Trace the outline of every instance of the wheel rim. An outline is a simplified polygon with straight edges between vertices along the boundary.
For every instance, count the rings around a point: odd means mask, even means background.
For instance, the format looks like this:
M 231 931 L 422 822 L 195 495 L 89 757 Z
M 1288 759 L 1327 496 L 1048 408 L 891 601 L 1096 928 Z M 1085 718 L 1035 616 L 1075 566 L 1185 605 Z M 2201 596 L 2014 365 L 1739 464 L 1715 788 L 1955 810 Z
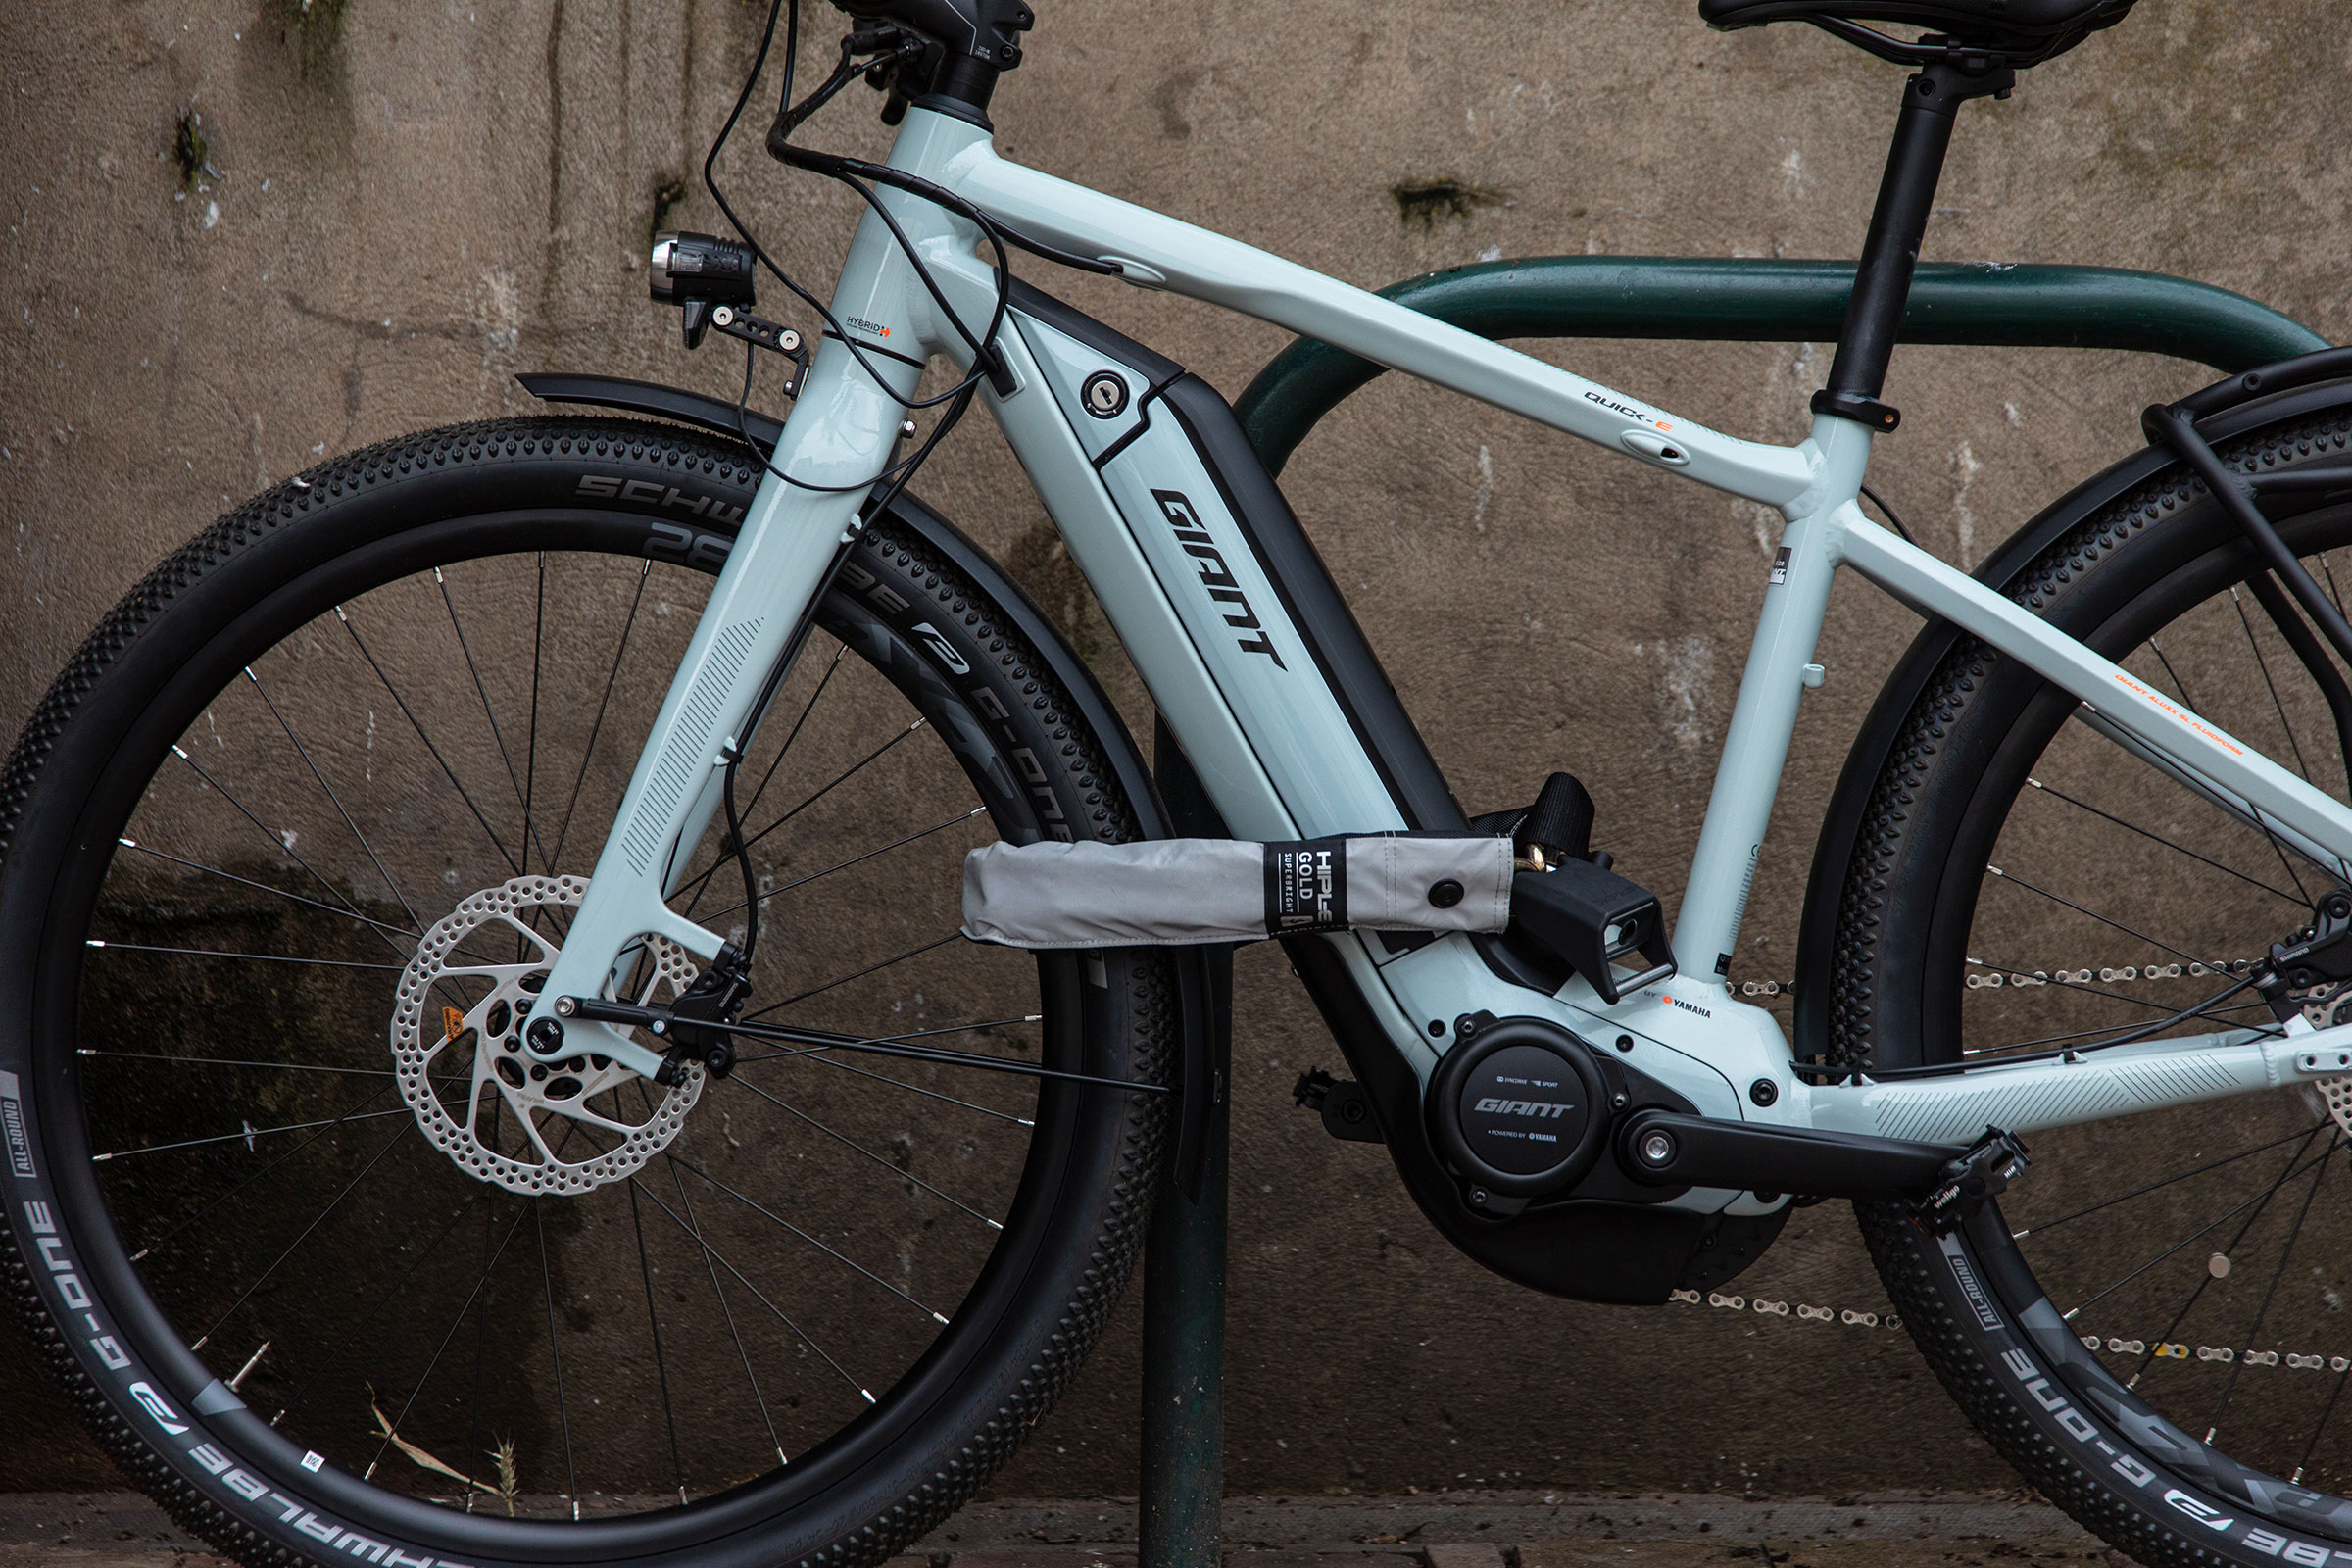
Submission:
M 390 1492 L 558 1520 L 697 1500 L 761 1476 L 786 1489 L 880 1421 L 892 1388 L 953 1357 L 961 1302 L 995 1266 L 1031 1156 L 1032 1123 L 1054 1120 L 1057 1098 L 1023 1083 L 760 1048 L 646 1170 L 563 1204 L 494 1193 L 424 1144 L 392 1086 L 384 1035 L 400 946 L 444 907 L 511 873 L 593 858 L 572 837 L 615 797 L 645 721 L 701 600 L 697 577 L 627 557 L 566 552 L 467 560 L 443 547 L 440 571 L 352 592 L 191 715 L 96 898 L 75 1054 L 93 1167 L 140 1277 L 181 1341 L 281 1434 Z M 1059 968 L 1006 954 L 980 979 L 953 935 L 953 875 L 915 891 L 914 858 L 950 860 L 994 831 L 1034 828 L 1017 794 L 958 765 L 972 750 L 912 651 L 837 602 L 805 657 L 746 772 L 747 825 L 770 912 L 755 1004 L 790 1021 L 866 1037 L 915 1033 L 1031 1060 L 1074 1060 L 1074 1008 L 1045 1001 Z M 387 1295 L 318 1261 L 362 1250 L 396 1265 L 404 1356 L 364 1348 L 385 1341 Z M 678 905 L 707 919 L 743 899 L 731 864 L 691 866 Z M 209 1021 L 158 1051 L 152 1020 L 172 1003 Z M 752 1184 L 776 1148 L 791 1149 L 792 1203 Z M 393 659 L 429 628 L 446 652 L 422 676 Z M 866 1257 L 834 1232 L 855 1207 L 862 1245 L 887 1232 L 891 1255 Z M 602 639 L 574 630 L 551 605 L 607 609 Z M 568 724 L 584 758 L 575 771 L 553 766 L 549 738 Z M 189 1102 L 241 1111 L 225 1129 L 187 1126 Z M 297 1028 L 329 1010 L 343 1022 L 326 1042 Z M 698 1379 L 735 1397 L 680 1405 Z M 480 726 L 469 746 L 451 740 L 444 713 Z M 308 1193 L 304 1205 L 259 1202 L 271 1186 Z M 851 878 L 890 869 L 892 901 Z M 231 890 L 226 906 L 189 895 L 190 884 Z M 395 1180 L 428 1199 L 377 1201 Z M 268 1038 L 297 1049 L 221 1049 Z
M 2319 1094 L 2291 1089 L 2034 1135 L 2034 1170 L 2002 1200 L 2016 1250 L 2073 1337 L 2094 1352 L 2103 1376 L 2167 1421 L 2217 1480 L 2245 1469 L 2328 1492 L 2352 1491 L 2352 1415 L 2340 1399 L 2351 1364 L 2352 1167 L 2346 1129 Z M 2162 1024 L 2149 1039 L 2275 1022 L 2249 990 L 2224 995 L 2310 915 L 2311 901 L 2345 880 L 2344 868 L 2317 866 L 2267 831 L 2235 821 L 2087 728 L 2072 705 L 2044 696 L 1992 757 L 1957 835 L 1922 975 L 1924 1060 L 1981 1059 L 2099 1045 Z M 2225 545 L 2185 564 L 2110 615 L 2096 644 L 2154 689 L 2287 762 L 2339 800 L 2348 786 L 2332 721 L 2319 689 L 2252 592 L 2227 590 L 2246 573 L 2241 551 Z M 2352 514 L 2339 510 L 2300 517 L 2288 532 L 2327 592 L 2352 585 Z

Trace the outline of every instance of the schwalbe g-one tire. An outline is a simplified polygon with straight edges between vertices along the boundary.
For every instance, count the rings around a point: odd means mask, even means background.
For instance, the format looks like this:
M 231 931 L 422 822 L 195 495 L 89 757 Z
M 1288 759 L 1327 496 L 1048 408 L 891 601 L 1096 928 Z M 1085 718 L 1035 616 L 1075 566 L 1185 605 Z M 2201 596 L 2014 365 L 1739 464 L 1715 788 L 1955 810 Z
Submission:
M 813 1478 L 789 1467 L 689 1508 L 584 1525 L 490 1519 L 381 1491 L 347 1473 L 305 1474 L 301 1451 L 221 1392 L 147 1298 L 88 1171 L 60 1163 L 79 1139 L 70 1018 L 76 990 L 71 928 L 103 869 L 122 808 L 105 780 L 163 755 L 141 722 L 171 679 L 253 604 L 343 559 L 459 519 L 512 532 L 521 549 L 600 548 L 715 571 L 750 500 L 761 466 L 740 446 L 667 425 L 607 418 L 539 417 L 453 427 L 395 440 L 325 464 L 232 512 L 171 557 L 119 604 L 72 660 L 24 728 L 0 785 L 0 1080 L 8 1096 L 10 1291 L 81 1417 L 127 1474 L 187 1528 L 244 1562 L 513 1563 L 866 1564 L 888 1557 L 969 1498 L 1053 1405 L 1099 1335 L 1135 1263 L 1163 1154 L 1163 1098 L 1058 1086 L 1044 1092 L 1020 1192 L 1034 1222 L 1013 1222 L 965 1311 L 902 1384 Z M 931 669 L 905 678 L 963 701 L 950 675 L 989 694 L 964 730 L 1032 759 L 1030 810 L 1057 814 L 1078 837 L 1121 841 L 1140 831 L 1105 749 L 1009 616 L 915 530 L 885 514 L 850 552 L 869 590 L 851 572 L 825 609 L 931 659 Z M 1085 1070 L 1166 1083 L 1176 1035 L 1170 971 L 1162 956 L 1112 952 L 1081 991 Z
M 1957 1235 L 1937 1238 L 1902 1205 L 1856 1204 L 1862 1233 L 1901 1319 L 1946 1390 L 2006 1460 L 2083 1526 L 2147 1564 L 2335 1562 L 2352 1550 L 2352 1504 L 2328 1528 L 2319 1502 L 2302 1509 L 2255 1496 L 2242 1467 L 2162 1418 L 2101 1364 L 2048 1300 L 1996 1205 L 1986 1203 Z M 1986 848 L 2006 811 L 2034 748 L 2002 750 L 2013 729 L 2055 723 L 2042 682 L 1973 638 L 1963 638 L 1933 674 L 1888 752 L 1858 832 L 1839 899 L 1828 1015 L 1832 1063 L 1903 1067 L 1954 1060 L 1960 1048 L 1958 960 L 1954 944 L 1969 931 Z M 2108 657 L 2120 659 L 2156 620 L 2164 596 L 2253 560 L 2249 547 L 2202 484 L 2171 466 L 2074 526 L 2011 582 L 2010 597 Z M 2337 412 L 2284 418 L 2222 444 L 2224 463 L 2249 474 L 2298 465 L 2341 465 L 2352 452 L 2352 416 Z M 2342 503 L 2303 494 L 2264 504 L 2292 548 L 2352 542 Z

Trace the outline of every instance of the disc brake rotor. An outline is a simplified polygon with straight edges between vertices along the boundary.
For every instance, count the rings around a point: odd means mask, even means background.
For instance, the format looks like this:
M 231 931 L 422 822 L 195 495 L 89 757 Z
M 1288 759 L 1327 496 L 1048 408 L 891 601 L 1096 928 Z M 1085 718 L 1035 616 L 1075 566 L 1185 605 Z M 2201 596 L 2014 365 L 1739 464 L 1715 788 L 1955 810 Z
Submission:
M 390 1033 L 397 1086 L 426 1136 L 469 1175 L 526 1195 L 578 1194 L 628 1177 L 675 1139 L 705 1081 L 700 1065 L 686 1065 L 680 1082 L 664 1089 L 599 1054 L 543 1064 L 521 1048 L 520 1029 L 561 946 L 529 922 L 535 911 L 576 907 L 590 886 L 584 878 L 524 876 L 467 897 L 426 933 L 400 983 Z M 698 971 L 688 952 L 666 939 L 648 934 L 635 955 L 626 1000 L 643 1004 L 666 1004 L 687 991 Z M 514 961 L 501 962 L 483 955 L 514 947 Z

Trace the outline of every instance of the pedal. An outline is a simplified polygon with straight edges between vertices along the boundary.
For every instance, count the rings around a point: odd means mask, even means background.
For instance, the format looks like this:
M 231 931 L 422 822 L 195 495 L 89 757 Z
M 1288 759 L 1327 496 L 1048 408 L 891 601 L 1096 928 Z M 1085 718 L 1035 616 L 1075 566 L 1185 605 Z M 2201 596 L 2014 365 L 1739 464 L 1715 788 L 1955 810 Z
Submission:
M 1303 1073 L 1293 1090 L 1296 1104 L 1318 1112 L 1329 1135 L 1342 1140 L 1374 1143 L 1384 1142 L 1367 1096 L 1360 1085 L 1350 1080 L 1338 1080 L 1318 1067 Z
M 2026 1146 L 2014 1135 L 1988 1125 L 1983 1138 L 1968 1152 L 1945 1165 L 1940 1183 L 1919 1204 L 1920 1217 L 1939 1236 L 1957 1228 L 1977 1206 L 2000 1194 L 2030 1163 Z

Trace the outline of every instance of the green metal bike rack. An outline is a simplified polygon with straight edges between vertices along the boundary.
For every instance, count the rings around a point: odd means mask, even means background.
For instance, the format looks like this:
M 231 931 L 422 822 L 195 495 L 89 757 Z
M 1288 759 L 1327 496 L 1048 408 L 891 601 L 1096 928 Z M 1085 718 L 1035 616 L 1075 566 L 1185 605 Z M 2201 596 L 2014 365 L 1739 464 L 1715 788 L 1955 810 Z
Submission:
M 1855 273 L 1851 262 L 1554 256 L 1481 264 L 1425 274 L 1381 290 L 1383 297 L 1491 339 L 1582 337 L 1728 341 L 1835 342 Z M 2303 324 L 2243 295 L 2170 275 L 2099 268 L 1944 263 L 1918 267 L 1900 341 L 1915 344 L 2135 350 L 2192 360 L 2231 373 L 2331 345 Z M 1245 427 L 1270 471 L 1277 474 L 1311 428 L 1346 397 L 1383 372 L 1383 368 L 1321 341 L 1300 338 L 1270 362 L 1235 403 Z
M 1224 1446 L 1222 1372 L 1227 1245 L 1228 1110 L 1222 1089 L 1230 1056 L 1231 949 L 1219 949 L 1211 956 L 1212 1041 L 1219 1092 L 1209 1124 L 1202 1190 L 1197 1200 L 1163 1184 L 1147 1242 L 1138 1568 L 1218 1568 Z M 1578 337 L 1723 341 L 1835 342 L 1855 272 L 1850 262 L 1559 257 L 1486 263 L 1422 275 L 1381 290 L 1384 297 L 1491 339 Z M 1900 340 L 1925 344 L 2132 350 L 2202 362 L 2228 375 L 2331 345 L 2303 323 L 2242 295 L 2170 275 L 2087 267 L 1924 263 L 1917 270 Z M 1384 368 L 1319 340 L 1298 339 L 1266 365 L 1235 406 L 1267 470 L 1278 474 L 1310 429 L 1351 393 L 1384 373 Z M 1161 790 L 1181 832 L 1219 832 L 1215 812 L 1162 724 L 1157 738 Z

